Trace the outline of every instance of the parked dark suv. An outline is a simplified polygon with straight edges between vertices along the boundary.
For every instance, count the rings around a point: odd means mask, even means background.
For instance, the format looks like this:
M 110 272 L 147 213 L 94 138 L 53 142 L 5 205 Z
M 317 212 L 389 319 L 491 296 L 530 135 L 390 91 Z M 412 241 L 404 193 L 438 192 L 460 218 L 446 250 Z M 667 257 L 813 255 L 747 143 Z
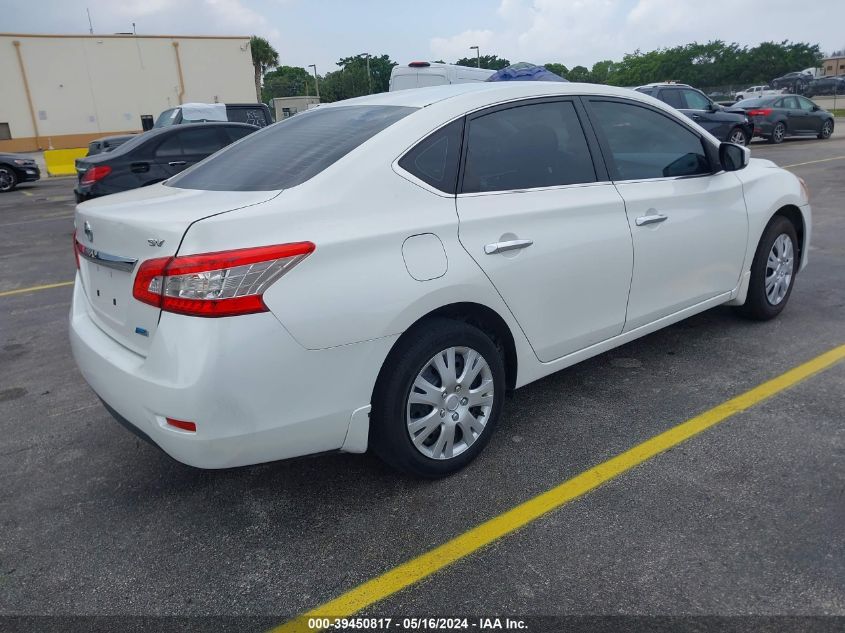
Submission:
M 79 181 L 75 190 L 77 202 L 101 196 L 150 185 L 167 179 L 233 142 L 250 134 L 260 128 L 249 124 L 214 122 L 175 126 L 152 130 L 134 137 L 113 150 L 76 160 L 76 167 Z
M 724 108 L 713 101 L 699 90 L 685 84 L 665 83 L 667 84 L 650 84 L 636 88 L 636 90 L 654 97 L 677 109 L 697 123 L 720 140 L 745 145 L 751 140 L 753 132 L 753 126 L 742 111 L 737 112 Z

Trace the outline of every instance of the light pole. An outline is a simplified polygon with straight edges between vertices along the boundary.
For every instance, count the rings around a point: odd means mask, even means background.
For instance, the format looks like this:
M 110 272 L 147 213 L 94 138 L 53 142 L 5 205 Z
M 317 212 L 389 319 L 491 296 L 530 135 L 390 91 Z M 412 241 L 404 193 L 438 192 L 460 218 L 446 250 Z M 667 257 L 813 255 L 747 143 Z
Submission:
M 470 50 L 474 49 L 475 51 L 476 49 L 477 57 L 477 67 L 480 68 L 480 53 L 479 46 L 475 45 L 470 47 Z
M 315 64 L 311 64 L 313 65 L 309 65 L 309 68 L 313 68 L 314 74 L 315 86 L 316 96 L 319 101 L 320 97 L 319 88 L 317 74 L 317 69 Z
M 371 54 L 367 53 L 362 53 L 358 56 L 366 56 L 366 66 L 368 85 L 368 94 L 372 94 L 372 86 L 370 70 L 370 60 Z

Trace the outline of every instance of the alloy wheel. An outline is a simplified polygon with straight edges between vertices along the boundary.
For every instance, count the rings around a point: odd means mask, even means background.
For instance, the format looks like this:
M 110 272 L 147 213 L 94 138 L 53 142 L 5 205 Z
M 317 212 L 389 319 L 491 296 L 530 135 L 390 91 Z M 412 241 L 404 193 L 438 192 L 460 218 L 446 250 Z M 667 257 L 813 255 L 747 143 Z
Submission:
M 426 363 L 416 377 L 407 398 L 406 419 L 408 433 L 415 448 L 426 457 L 438 460 L 447 460 L 463 453 L 481 436 L 490 417 L 494 401 L 494 384 L 492 372 L 486 360 L 474 349 L 467 347 L 451 347 L 438 353 Z
M 792 279 L 794 266 L 794 250 L 792 240 L 787 234 L 783 233 L 776 238 L 770 250 L 767 261 L 765 277 L 765 285 L 766 297 L 771 305 L 779 305 L 787 295 Z
M 785 128 L 782 123 L 778 123 L 775 127 L 773 131 L 773 136 L 776 143 L 780 143 L 784 139 L 785 135 Z
M 14 181 L 12 174 L 5 168 L 0 168 L 0 191 L 8 191 L 13 187 Z
M 746 138 L 745 134 L 741 129 L 737 128 L 731 134 L 729 138 L 729 142 L 745 146 L 746 144 Z
M 832 135 L 832 131 L 833 127 L 832 122 L 828 120 L 824 124 L 822 130 L 822 138 L 828 139 Z

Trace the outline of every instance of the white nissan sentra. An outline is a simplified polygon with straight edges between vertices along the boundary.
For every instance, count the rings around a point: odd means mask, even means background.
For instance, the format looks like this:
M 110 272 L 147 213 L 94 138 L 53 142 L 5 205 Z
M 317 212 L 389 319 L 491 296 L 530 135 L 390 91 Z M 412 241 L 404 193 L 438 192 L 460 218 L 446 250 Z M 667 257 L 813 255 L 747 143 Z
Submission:
M 803 181 L 766 160 L 751 159 L 747 148 L 722 143 L 666 104 L 631 90 L 574 83 L 516 82 L 453 85 L 381 94 L 319 107 L 253 134 L 164 183 L 80 204 L 76 212 L 75 250 L 78 266 L 70 320 L 72 351 L 86 380 L 117 419 L 182 463 L 205 468 L 232 467 L 327 451 L 363 452 L 370 447 L 395 468 L 433 478 L 455 471 L 474 459 L 494 433 L 506 392 L 719 304 L 735 305 L 747 317 L 770 320 L 785 308 L 798 271 L 806 264 L 812 215 Z

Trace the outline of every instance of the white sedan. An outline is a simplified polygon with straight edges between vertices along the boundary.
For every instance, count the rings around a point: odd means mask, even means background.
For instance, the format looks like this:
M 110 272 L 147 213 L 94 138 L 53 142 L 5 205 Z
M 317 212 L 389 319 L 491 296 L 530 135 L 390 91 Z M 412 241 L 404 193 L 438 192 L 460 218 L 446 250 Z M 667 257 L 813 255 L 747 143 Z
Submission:
M 449 474 L 473 460 L 491 438 L 501 414 L 505 392 L 725 302 L 751 318 L 771 319 L 787 305 L 797 272 L 806 264 L 812 216 L 803 181 L 765 160 L 751 159 L 748 149 L 720 142 L 682 115 L 651 97 L 627 89 L 571 83 L 516 82 L 453 85 L 387 93 L 322 106 L 251 135 L 164 183 L 83 203 L 77 207 L 75 245 L 78 267 L 70 319 L 72 350 L 84 377 L 117 419 L 182 463 L 205 468 L 226 468 L 327 451 L 365 452 L 369 447 L 396 468 L 428 478 Z

